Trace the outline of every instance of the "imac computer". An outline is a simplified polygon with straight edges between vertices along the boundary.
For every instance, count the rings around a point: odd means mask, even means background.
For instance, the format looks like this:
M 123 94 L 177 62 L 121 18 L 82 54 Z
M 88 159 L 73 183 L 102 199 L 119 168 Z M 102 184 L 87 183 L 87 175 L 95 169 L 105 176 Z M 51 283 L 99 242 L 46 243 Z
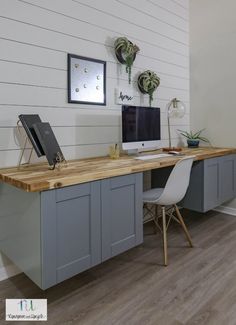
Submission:
M 122 105 L 122 148 L 125 150 L 136 152 L 141 149 L 143 150 L 153 148 L 160 148 L 161 144 L 161 133 L 160 112 L 160 108 Z

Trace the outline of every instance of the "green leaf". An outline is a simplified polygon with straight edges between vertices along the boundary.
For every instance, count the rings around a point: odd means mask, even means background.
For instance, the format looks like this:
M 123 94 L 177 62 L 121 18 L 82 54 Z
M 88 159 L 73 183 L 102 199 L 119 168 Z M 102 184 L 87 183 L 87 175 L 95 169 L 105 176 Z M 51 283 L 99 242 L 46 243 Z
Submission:
M 210 142 L 207 138 L 203 137 L 198 137 L 198 139 L 204 142 L 206 142 L 210 143 Z
M 196 138 L 198 138 L 200 135 L 205 129 L 201 129 L 201 130 L 195 133 L 194 136 Z
M 204 142 L 210 143 L 210 141 L 205 137 L 200 136 L 200 134 L 206 129 L 203 129 L 194 133 L 190 130 L 190 132 L 185 131 L 178 129 L 178 130 L 182 136 L 186 137 L 188 139 L 200 140 Z
M 135 58 L 135 54 L 140 50 L 138 46 L 134 44 L 125 37 L 120 37 L 116 39 L 114 43 L 115 51 L 118 54 L 121 50 L 123 58 L 125 62 L 126 67 L 126 71 L 129 75 L 129 85 L 131 82 L 131 67 L 133 64 Z
M 188 134 L 183 134 L 185 133 L 180 132 L 181 135 L 187 138 L 189 138 Z
M 154 92 L 156 90 L 160 83 L 160 79 L 153 71 L 147 70 L 140 74 L 140 75 L 138 78 L 138 83 L 141 89 L 143 89 L 144 92 L 149 93 L 149 94 Z

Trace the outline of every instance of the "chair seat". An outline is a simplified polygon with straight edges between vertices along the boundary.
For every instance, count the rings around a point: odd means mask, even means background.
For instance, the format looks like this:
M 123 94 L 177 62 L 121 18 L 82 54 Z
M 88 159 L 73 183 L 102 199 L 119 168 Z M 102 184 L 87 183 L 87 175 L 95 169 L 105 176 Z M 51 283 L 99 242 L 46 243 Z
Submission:
M 153 188 L 155 189 L 151 189 L 147 191 L 143 192 L 143 201 L 149 203 L 151 203 L 155 201 L 160 197 L 164 190 L 164 188 Z

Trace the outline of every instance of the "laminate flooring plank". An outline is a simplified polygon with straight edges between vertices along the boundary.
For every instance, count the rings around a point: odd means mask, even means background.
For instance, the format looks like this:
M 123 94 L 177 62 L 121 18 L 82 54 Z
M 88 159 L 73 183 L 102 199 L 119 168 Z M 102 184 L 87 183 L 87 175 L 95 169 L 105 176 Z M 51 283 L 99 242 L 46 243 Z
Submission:
M 213 211 L 205 214 L 201 214 L 184 210 L 183 214 L 194 243 L 194 248 L 190 248 L 179 225 L 172 224 L 168 232 L 168 245 L 169 263 L 168 267 L 162 266 L 162 243 L 160 233 L 153 234 L 153 226 L 149 224 L 145 225 L 145 239 L 143 244 L 74 277 L 56 286 L 45 291 L 41 290 L 28 279 L 24 274 L 20 274 L 7 280 L 0 282 L 0 324 L 5 324 L 5 298 L 48 298 L 48 325 L 65 325 L 69 324 L 88 325 L 228 325 L 236 325 L 236 218 L 228 215 Z M 36 322 L 20 322 L 27 325 Z

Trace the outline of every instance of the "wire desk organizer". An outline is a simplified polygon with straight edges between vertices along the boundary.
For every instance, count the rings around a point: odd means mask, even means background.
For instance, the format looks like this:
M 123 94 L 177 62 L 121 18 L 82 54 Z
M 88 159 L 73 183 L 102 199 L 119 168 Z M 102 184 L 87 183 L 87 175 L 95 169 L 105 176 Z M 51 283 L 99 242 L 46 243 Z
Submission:
M 23 127 L 20 120 L 18 120 L 17 123 L 17 131 L 20 137 L 20 138 L 24 138 L 23 147 L 21 147 L 21 151 L 17 166 L 18 169 L 23 166 L 29 165 L 32 157 L 33 151 L 33 145 L 32 145 L 30 140 L 26 133 L 23 134 L 22 129 Z M 60 169 L 63 167 L 67 167 L 67 162 L 64 156 L 59 151 L 56 155 L 53 165 L 49 167 L 50 170 L 54 170 L 56 168 Z M 29 143 L 31 147 L 28 159 L 26 163 L 22 163 L 25 151 L 29 149 L 28 147 L 27 149 L 27 143 Z

